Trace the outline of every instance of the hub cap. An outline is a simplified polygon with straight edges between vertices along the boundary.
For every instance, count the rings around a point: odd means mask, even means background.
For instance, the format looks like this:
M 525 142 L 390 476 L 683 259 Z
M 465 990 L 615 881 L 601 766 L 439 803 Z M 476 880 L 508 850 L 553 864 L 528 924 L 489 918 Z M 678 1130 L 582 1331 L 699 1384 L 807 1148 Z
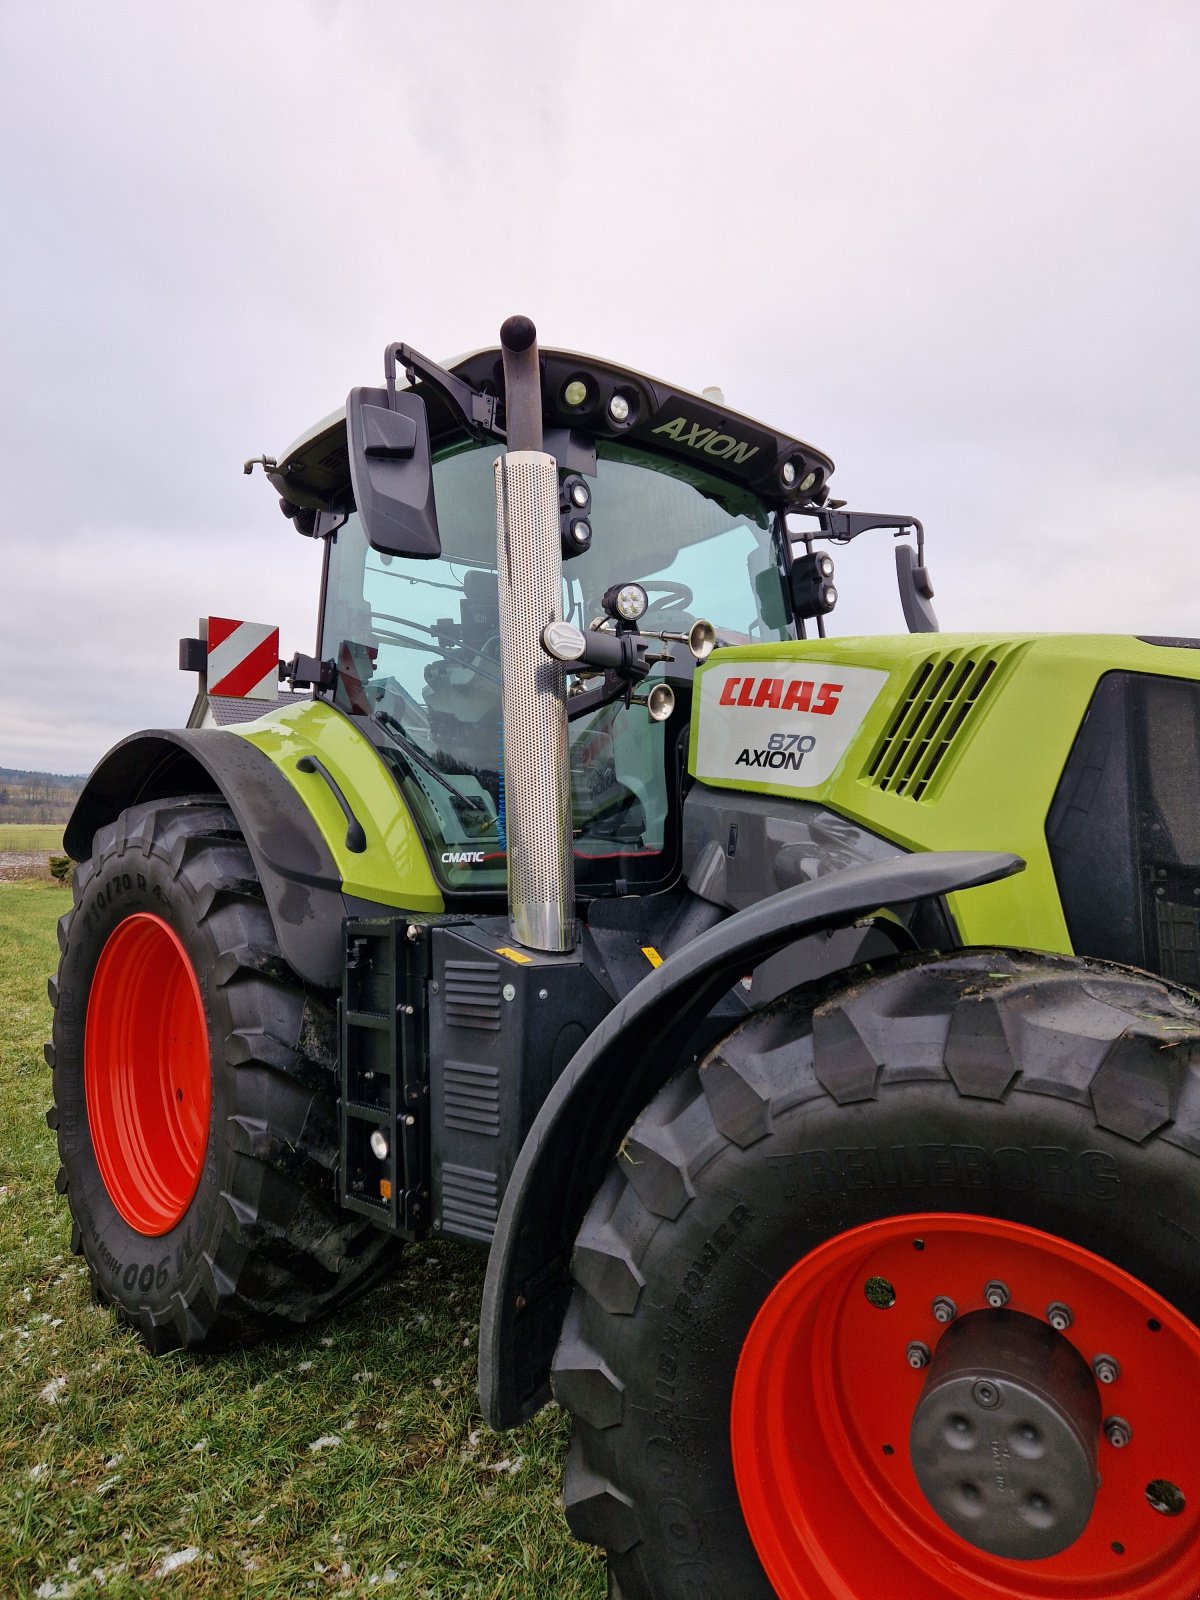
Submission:
M 142 1235 L 166 1234 L 184 1215 L 198 1186 L 207 1147 L 211 1095 L 208 1041 L 202 999 L 193 968 L 176 933 L 161 919 L 145 912 L 123 919 L 107 941 L 96 967 L 88 1002 L 84 1050 L 84 1081 L 89 1128 L 102 1180 L 122 1219 Z
M 1096 1385 L 1088 1365 L 1072 1345 L 1048 1324 L 1021 1313 L 988 1310 L 967 1314 L 942 1336 L 913 1416 L 909 1445 L 915 1476 L 932 1508 L 948 1526 L 977 1548 L 1013 1559 L 1028 1560 L 1057 1554 L 1075 1541 L 1089 1521 L 1098 1484 L 1097 1459 L 1102 1416 Z
M 938 1215 L 901 1217 L 852 1229 L 814 1250 L 780 1281 L 751 1325 L 740 1359 L 732 1401 L 731 1440 L 734 1469 L 747 1529 L 781 1600 L 856 1600 L 886 1591 L 890 1600 L 1193 1600 L 1200 1554 L 1200 1444 L 1185 1421 L 1200 1383 L 1200 1333 L 1154 1292 L 1089 1252 L 1036 1230 L 988 1218 Z M 1114 1363 L 1118 1376 L 1102 1382 L 1092 1365 L 1100 1355 Z

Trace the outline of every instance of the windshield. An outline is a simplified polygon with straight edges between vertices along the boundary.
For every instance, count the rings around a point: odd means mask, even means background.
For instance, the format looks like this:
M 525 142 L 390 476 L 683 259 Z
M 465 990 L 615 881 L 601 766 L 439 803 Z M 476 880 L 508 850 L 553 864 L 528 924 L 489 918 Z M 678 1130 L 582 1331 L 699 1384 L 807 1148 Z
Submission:
M 494 473 L 495 443 L 446 454 L 433 468 L 443 554 L 431 562 L 388 556 L 371 549 L 356 515 L 337 532 L 330 551 L 321 651 L 339 667 L 335 704 L 382 730 L 379 741 L 424 829 L 438 873 L 450 889 L 503 889 L 505 874 Z M 646 627 L 684 632 L 699 617 L 759 641 L 789 637 L 768 514 L 753 495 L 691 469 L 644 465 L 634 451 L 602 444 L 592 489 L 592 548 L 563 564 L 563 616 L 584 627 L 601 612 L 600 598 L 611 583 L 638 580 L 650 594 Z M 577 883 L 583 892 L 633 878 L 643 888 L 663 875 L 669 825 L 667 724 L 652 723 L 643 708 L 617 703 L 570 722 Z

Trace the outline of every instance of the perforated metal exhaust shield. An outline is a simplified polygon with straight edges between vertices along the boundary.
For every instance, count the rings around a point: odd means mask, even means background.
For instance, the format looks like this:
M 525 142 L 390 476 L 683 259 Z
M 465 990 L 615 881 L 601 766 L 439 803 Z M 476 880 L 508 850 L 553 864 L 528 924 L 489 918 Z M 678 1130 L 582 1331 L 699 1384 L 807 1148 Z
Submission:
M 542 649 L 541 633 L 550 620 L 561 620 L 562 575 L 556 462 L 548 453 L 517 450 L 498 457 L 495 463 L 497 505 L 499 609 L 503 675 L 504 780 L 510 922 L 514 939 L 530 948 L 550 952 L 569 951 L 575 944 L 574 877 L 565 685 L 562 670 Z

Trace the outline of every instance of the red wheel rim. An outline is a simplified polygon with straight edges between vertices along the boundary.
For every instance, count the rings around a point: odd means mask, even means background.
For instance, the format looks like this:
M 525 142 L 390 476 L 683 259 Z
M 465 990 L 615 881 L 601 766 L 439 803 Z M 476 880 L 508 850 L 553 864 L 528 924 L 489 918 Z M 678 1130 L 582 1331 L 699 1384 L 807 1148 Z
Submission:
M 160 917 L 140 912 L 123 920 L 107 941 L 96 967 L 88 1003 L 84 1052 L 85 1099 L 92 1142 L 103 1182 L 122 1219 L 139 1233 L 154 1237 L 168 1232 L 183 1216 L 198 1186 L 207 1147 L 211 1095 L 208 1040 L 201 995 L 193 968 L 176 933 Z
M 1200 1591 L 1200 1441 L 1190 1419 L 1200 1388 L 1200 1332 L 1153 1291 L 1088 1251 L 1031 1228 L 987 1218 L 947 1214 L 898 1217 L 852 1229 L 812 1251 L 779 1282 L 756 1316 L 742 1350 L 733 1391 L 731 1441 L 737 1487 L 748 1531 L 781 1600 L 855 1600 L 885 1594 L 892 1600 L 1071 1600 L 1137 1596 L 1139 1600 L 1193 1600 Z M 1052 1302 L 1067 1303 L 1075 1319 L 1064 1333 L 1089 1363 L 1102 1351 L 1120 1361 L 1119 1379 L 1101 1390 L 1102 1413 L 1127 1419 L 1133 1435 L 1123 1449 L 1100 1438 L 1100 1487 L 1084 1534 L 1059 1555 L 1031 1561 L 1004 1560 L 974 1547 L 947 1527 L 924 1497 L 908 1454 L 909 1428 L 926 1374 L 908 1365 L 908 1344 L 918 1340 L 933 1349 L 944 1330 L 933 1314 L 934 1299 L 947 1295 L 962 1312 L 984 1308 L 984 1283 L 992 1279 L 1010 1286 L 1010 1309 L 1043 1318 Z M 1156 1510 L 1148 1488 L 1163 1482 L 1183 1492 L 1183 1509 Z M 869 1279 L 891 1286 L 895 1302 L 884 1308 L 866 1297 Z

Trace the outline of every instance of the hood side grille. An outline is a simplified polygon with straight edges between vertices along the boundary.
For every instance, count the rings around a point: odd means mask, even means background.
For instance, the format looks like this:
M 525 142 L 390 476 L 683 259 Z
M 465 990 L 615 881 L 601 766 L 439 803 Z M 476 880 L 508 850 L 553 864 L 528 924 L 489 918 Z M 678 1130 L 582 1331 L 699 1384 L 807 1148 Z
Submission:
M 916 670 L 893 717 L 869 760 L 864 776 L 878 790 L 914 800 L 922 800 L 940 768 L 986 696 L 1009 652 L 957 652 L 925 659 Z

